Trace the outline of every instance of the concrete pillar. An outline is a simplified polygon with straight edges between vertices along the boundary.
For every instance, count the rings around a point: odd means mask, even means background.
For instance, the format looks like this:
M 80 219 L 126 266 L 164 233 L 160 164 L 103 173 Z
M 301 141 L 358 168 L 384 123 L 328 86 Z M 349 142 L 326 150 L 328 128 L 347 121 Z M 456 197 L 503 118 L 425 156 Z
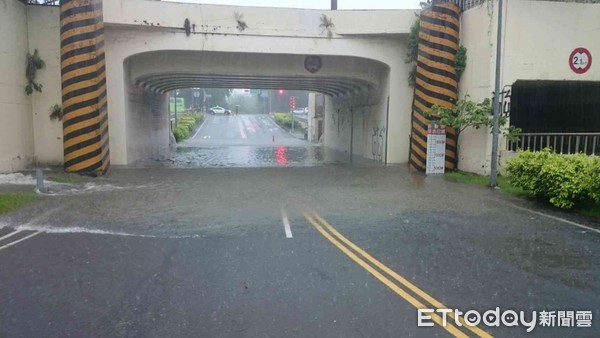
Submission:
M 427 126 L 430 122 L 425 113 L 434 105 L 443 106 L 453 108 L 458 97 L 457 93 L 458 89 L 457 76 L 454 65 L 459 44 L 460 9 L 454 3 L 438 3 L 421 12 L 420 23 L 416 81 L 413 105 L 410 159 L 411 169 L 425 170 L 427 154 Z M 455 131 L 447 129 L 447 141 L 445 166 L 447 170 L 455 170 L 457 161 L 457 140 Z
M 62 0 L 60 6 L 61 34 L 61 68 L 63 115 L 64 169 L 69 172 L 92 172 L 104 174 L 109 168 L 110 162 L 108 134 L 108 121 L 104 45 L 104 29 L 102 9 L 102 0 Z

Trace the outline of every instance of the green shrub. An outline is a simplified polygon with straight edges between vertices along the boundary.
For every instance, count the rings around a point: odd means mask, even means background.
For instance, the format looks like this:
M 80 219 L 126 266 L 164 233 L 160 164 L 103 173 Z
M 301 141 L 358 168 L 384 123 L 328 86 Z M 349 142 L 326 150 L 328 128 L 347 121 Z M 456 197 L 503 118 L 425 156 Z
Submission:
M 190 131 L 187 126 L 179 125 L 173 129 L 173 133 L 175 138 L 177 142 L 179 142 L 189 137 L 189 133 Z
M 549 148 L 539 152 L 521 151 L 517 157 L 508 163 L 507 171 L 509 175 L 510 182 L 514 185 L 537 196 L 547 200 L 552 204 L 560 208 L 569 209 L 576 205 L 591 200 L 600 201 L 600 160 L 595 157 L 589 157 L 583 154 L 571 155 L 562 155 L 553 153 Z
M 189 137 L 190 134 L 194 129 L 204 118 L 204 114 L 200 113 L 184 116 L 178 119 L 177 126 L 173 129 L 173 133 L 177 142 L 179 142 Z
M 586 184 L 589 188 L 589 197 L 597 203 L 600 203 L 600 157 L 591 157 L 592 165 L 588 169 L 586 176 L 587 183 Z
M 292 125 L 292 118 L 291 114 L 287 113 L 275 113 L 274 116 L 277 123 L 282 126 L 286 128 L 291 129 Z M 294 120 L 294 124 L 295 130 L 299 131 L 304 129 L 298 120 Z

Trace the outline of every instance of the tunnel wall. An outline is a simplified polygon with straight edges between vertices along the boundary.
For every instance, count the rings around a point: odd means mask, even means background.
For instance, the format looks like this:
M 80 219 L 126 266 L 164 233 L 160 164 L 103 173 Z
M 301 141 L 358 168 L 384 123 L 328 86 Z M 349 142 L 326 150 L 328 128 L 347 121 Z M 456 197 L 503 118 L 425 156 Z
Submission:
M 458 83 L 454 64 L 459 43 L 460 10 L 454 3 L 438 3 L 422 11 L 420 15 L 420 22 L 417 67 L 412 116 L 412 124 L 410 158 L 410 167 L 419 170 L 425 170 L 427 154 L 427 126 L 430 122 L 427 113 L 433 105 L 436 105 L 453 108 L 457 99 Z M 446 150 L 446 157 L 445 166 L 448 171 L 456 168 L 457 160 L 457 147 L 456 132 L 447 127 Z
M 170 125 L 168 107 L 168 99 L 167 94 L 161 94 L 144 89 L 134 84 L 131 84 L 126 87 L 126 96 L 127 156 L 127 164 L 134 164 L 151 160 L 162 160 L 168 158 L 170 154 Z
M 388 148 L 386 142 L 388 137 L 387 100 L 389 93 L 389 71 L 381 75 L 380 82 L 382 86 L 378 93 L 377 101 L 369 105 L 364 104 L 365 100 L 359 95 L 343 99 L 326 96 L 325 103 L 324 126 L 324 146 L 346 154 L 355 156 L 373 160 L 382 163 L 386 161 Z

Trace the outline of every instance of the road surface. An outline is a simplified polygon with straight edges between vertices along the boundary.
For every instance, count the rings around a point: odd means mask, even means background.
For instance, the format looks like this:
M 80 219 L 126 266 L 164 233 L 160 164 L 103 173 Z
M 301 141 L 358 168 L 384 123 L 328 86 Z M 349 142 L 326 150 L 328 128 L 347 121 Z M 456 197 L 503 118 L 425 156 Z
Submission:
M 274 165 L 267 157 L 265 167 L 234 165 L 230 169 L 212 165 L 184 169 L 163 167 L 114 169 L 110 176 L 85 181 L 75 186 L 51 186 L 52 195 L 0 218 L 0 337 L 70 336 L 168 337 L 368 337 L 452 337 L 475 336 L 600 337 L 600 235 L 597 222 L 551 211 L 531 201 L 522 201 L 490 189 L 409 173 L 406 167 L 351 163 L 333 163 Z M 463 311 L 492 309 L 524 311 L 527 321 L 538 311 L 587 311 L 577 315 L 592 315 L 591 327 L 543 327 L 540 321 L 530 335 L 523 324 L 513 327 L 479 325 L 467 328 L 449 318 L 445 326 L 434 322 L 432 327 L 417 327 L 418 308 L 447 308 Z M 256 136 L 240 137 L 239 120 L 248 132 L 244 117 L 210 117 L 195 138 L 185 143 L 185 147 L 224 149 L 249 146 L 244 140 L 269 139 L 267 120 L 256 118 Z M 311 147 L 288 137 L 283 147 Z M 574 318 L 572 325 L 587 323 Z M 285 133 L 273 130 L 283 140 Z M 15 187 L 0 186 L 0 192 Z

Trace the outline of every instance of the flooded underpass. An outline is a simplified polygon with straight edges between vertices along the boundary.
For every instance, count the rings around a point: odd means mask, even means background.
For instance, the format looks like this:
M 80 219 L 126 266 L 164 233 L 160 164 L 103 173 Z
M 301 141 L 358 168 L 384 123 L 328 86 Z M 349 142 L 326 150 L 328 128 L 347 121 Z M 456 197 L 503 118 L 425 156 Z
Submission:
M 260 114 L 256 115 L 208 115 L 199 127 L 189 139 L 179 143 L 168 160 L 151 162 L 140 162 L 135 166 L 161 166 L 171 168 L 223 168 L 230 167 L 234 168 L 247 167 L 255 168 L 262 167 L 302 167 L 349 163 L 372 164 L 376 163 L 366 159 L 357 157 L 351 158 L 348 154 L 306 141 L 302 132 L 293 133 L 280 127 L 269 114 Z

